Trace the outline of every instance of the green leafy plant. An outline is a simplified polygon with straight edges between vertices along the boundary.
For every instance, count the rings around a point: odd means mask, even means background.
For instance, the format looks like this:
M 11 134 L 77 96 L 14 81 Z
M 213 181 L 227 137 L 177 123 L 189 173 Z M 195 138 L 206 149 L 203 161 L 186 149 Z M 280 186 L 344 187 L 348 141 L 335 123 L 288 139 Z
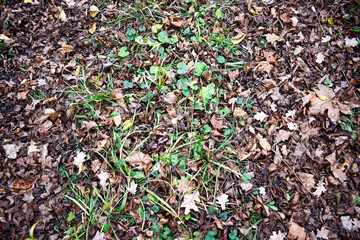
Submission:
M 203 100 L 204 106 L 205 108 L 206 106 L 212 98 L 215 93 L 215 84 L 213 83 L 210 84 L 205 87 L 202 87 L 200 91 L 200 93 L 199 93 Z
M 196 62 L 195 69 L 194 73 L 195 75 L 200 77 L 206 70 L 207 69 L 207 65 L 206 64 L 202 62 L 198 62 L 197 64 Z
M 276 211 L 280 210 L 278 208 L 278 207 L 275 206 L 275 202 L 273 201 L 270 202 L 266 205 L 273 210 Z
M 218 63 L 223 64 L 221 63 L 225 63 L 225 58 L 223 56 L 219 56 L 216 58 Z
M 121 57 L 126 57 L 131 53 L 128 52 L 126 47 L 124 46 L 125 47 L 121 47 L 118 53 L 118 56 Z
M 158 35 L 158 40 L 162 43 L 170 43 L 170 41 L 168 37 L 168 33 L 165 31 L 161 31 Z
M 216 240 L 215 236 L 218 234 L 218 229 L 217 229 L 213 231 L 210 231 L 206 234 L 205 239 L 206 240 Z
M 178 67 L 177 73 L 181 75 L 186 74 L 188 70 L 188 66 L 183 62 L 181 62 L 177 64 L 177 69 Z
M 230 232 L 228 236 L 229 236 L 230 240 L 239 240 L 239 238 L 237 236 L 238 231 L 235 229 L 234 230 Z

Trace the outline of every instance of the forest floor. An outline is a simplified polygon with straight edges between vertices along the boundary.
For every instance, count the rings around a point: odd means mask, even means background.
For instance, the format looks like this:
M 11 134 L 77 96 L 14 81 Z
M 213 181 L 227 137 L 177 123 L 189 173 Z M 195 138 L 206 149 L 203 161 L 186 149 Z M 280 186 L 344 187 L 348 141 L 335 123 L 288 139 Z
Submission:
M 360 4 L 359 0 L 307 1 L 197 1 L 193 0 L 165 1 L 57 0 L 2 0 L 0 28 L 0 142 L 0 239 L 181 239 L 272 239 L 360 239 L 360 174 L 360 70 Z

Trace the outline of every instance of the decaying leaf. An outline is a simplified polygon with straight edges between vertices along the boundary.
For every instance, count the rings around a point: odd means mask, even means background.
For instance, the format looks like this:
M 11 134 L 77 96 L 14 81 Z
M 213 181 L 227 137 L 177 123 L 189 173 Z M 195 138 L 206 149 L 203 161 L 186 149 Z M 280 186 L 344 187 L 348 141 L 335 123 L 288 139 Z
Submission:
M 275 231 L 273 231 L 271 236 L 270 236 L 269 240 L 284 240 L 286 236 L 285 234 L 280 231 L 279 230 L 277 234 Z
M 5 144 L 7 145 L 3 145 L 3 147 L 8 158 L 11 159 L 16 159 L 17 155 L 17 153 L 21 148 L 21 146 L 18 146 L 14 144 Z
M 289 131 L 284 130 L 280 130 L 276 135 L 275 140 L 276 143 L 280 143 L 279 142 L 288 140 L 291 134 Z
M 67 20 L 67 16 L 65 12 L 62 8 L 58 9 L 60 10 L 59 19 L 64 22 L 68 21 Z
M 105 240 L 105 236 L 104 232 L 98 232 L 100 231 L 96 232 L 96 234 L 92 240 Z
M 221 195 L 216 198 L 217 202 L 217 203 L 221 205 L 221 209 L 224 210 L 226 210 L 226 208 L 225 204 L 229 201 L 228 198 L 229 196 L 227 194 L 223 194 Z
M 320 231 L 319 230 L 316 236 L 317 238 L 324 239 L 328 239 L 328 236 L 330 231 L 328 230 L 324 227 L 322 227 Z
M 265 34 L 264 36 L 266 37 L 266 41 L 272 43 L 270 44 L 275 44 L 276 41 L 279 41 L 283 39 L 279 36 L 273 33 L 271 34 Z
M 133 181 L 131 181 L 130 186 L 128 190 L 131 194 L 136 194 L 136 190 L 138 185 Z
M 136 151 L 130 156 L 126 157 L 125 161 L 129 163 L 129 164 L 137 169 L 142 170 L 144 170 L 146 173 L 152 167 L 152 163 L 153 159 L 147 154 L 137 151 Z
M 255 72 L 257 71 L 262 72 L 266 71 L 269 75 L 272 69 L 273 69 L 273 65 L 271 64 L 267 61 L 262 61 L 258 63 L 258 65 L 252 70 Z
M 348 47 L 356 47 L 359 43 L 359 41 L 355 38 L 351 38 L 351 39 L 347 37 L 345 39 L 345 45 Z
M 254 119 L 259 120 L 257 121 L 263 122 L 265 119 L 266 118 L 269 116 L 263 112 L 259 112 L 254 115 Z
M 86 158 L 86 154 L 83 152 L 79 151 L 74 159 L 74 166 L 75 164 L 78 168 L 78 174 L 79 174 L 85 170 L 86 170 L 86 168 L 83 163 L 86 161 L 85 156 Z
M 295 222 L 291 222 L 291 226 L 290 226 L 288 234 L 288 238 L 291 239 L 305 240 L 306 238 L 306 233 L 303 227 L 302 227 L 296 223 Z
M 99 175 L 98 173 L 98 177 L 100 180 L 100 184 L 103 188 L 103 190 L 106 190 L 106 186 L 108 185 L 107 180 L 109 176 L 110 175 L 106 172 L 102 171 Z
M 89 33 L 92 34 L 94 34 L 96 30 L 97 26 L 97 23 L 93 23 L 89 29 Z
M 90 15 L 93 17 L 95 17 L 100 11 L 98 7 L 94 5 L 90 6 Z
M 318 197 L 320 197 L 322 194 L 323 193 L 326 191 L 325 184 L 321 179 L 316 187 L 316 191 L 313 192 L 314 195 Z
M 180 179 L 178 182 L 178 192 L 182 193 L 186 193 L 189 192 L 195 188 L 195 185 L 194 184 L 190 182 L 190 183 L 184 180 L 185 179 Z
M 353 228 L 353 222 L 350 216 L 341 216 L 340 218 L 343 228 L 347 230 L 347 231 L 351 231 Z
M 321 52 L 319 52 L 316 56 L 316 60 L 315 61 L 320 64 L 325 60 L 325 57 L 323 53 Z
M 116 127 L 120 127 L 120 126 L 122 122 L 122 120 L 121 115 L 118 115 L 114 117 L 113 120 L 114 124 Z
M 242 33 L 241 33 L 237 35 L 231 39 L 231 42 L 236 45 L 238 44 L 245 38 L 246 34 Z
M 73 51 L 74 47 L 70 45 L 63 45 L 62 47 L 57 50 L 62 53 L 67 53 Z
M 246 192 L 246 191 L 250 191 L 253 187 L 253 184 L 251 183 L 246 183 L 242 182 L 241 184 L 240 182 L 240 188 L 241 186 L 242 190 Z
M 302 172 L 297 172 L 298 177 L 299 177 L 303 184 L 307 189 L 310 189 L 314 187 L 315 186 L 315 182 L 314 175 Z
M 175 26 L 176 27 L 183 28 L 184 26 L 184 21 L 180 19 L 176 18 L 170 18 L 170 21 L 171 25 Z
M 177 99 L 180 94 L 181 93 L 177 90 L 169 92 L 166 95 L 162 96 L 163 99 L 166 103 L 171 104 L 175 104 L 177 101 Z
M 256 137 L 258 139 L 261 146 L 265 151 L 269 151 L 271 150 L 271 146 L 267 140 L 268 139 L 264 138 L 259 134 L 257 134 Z
M 196 206 L 195 201 L 200 202 L 199 195 L 199 191 L 197 191 L 191 194 L 186 194 L 185 193 L 183 202 L 180 207 L 184 207 L 185 209 L 185 215 L 189 214 L 191 209 L 195 211 L 198 211 L 198 207 Z
M 335 165 L 333 168 L 332 166 L 332 170 L 334 177 L 338 179 L 342 182 L 344 182 L 348 180 L 348 179 L 345 172 L 343 172 L 339 167 L 338 169 Z

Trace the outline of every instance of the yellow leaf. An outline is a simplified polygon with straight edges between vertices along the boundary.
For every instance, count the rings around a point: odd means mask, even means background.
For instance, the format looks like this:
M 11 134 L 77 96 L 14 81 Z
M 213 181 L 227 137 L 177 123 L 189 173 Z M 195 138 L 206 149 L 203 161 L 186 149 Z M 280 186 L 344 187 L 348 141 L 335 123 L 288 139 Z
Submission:
M 90 7 L 90 14 L 93 18 L 94 17 L 99 13 L 99 11 L 98 7 L 97 7 L 93 5 L 91 6 Z
M 260 14 L 253 9 L 251 9 L 250 12 L 254 15 L 258 15 Z
M 158 30 L 162 28 L 163 24 L 156 24 L 151 27 L 153 33 L 157 33 Z
M 247 35 L 243 33 L 242 34 L 238 34 L 238 35 L 231 39 L 231 42 L 235 45 L 239 44 L 245 37 Z
M 94 23 L 93 23 L 91 28 L 89 29 L 89 33 L 91 34 L 95 34 L 94 33 L 96 30 L 96 25 L 98 24 Z
M 333 19 L 334 18 L 330 18 L 329 20 L 328 18 L 328 22 L 331 26 L 332 25 L 334 24 Z
M 5 35 L 4 34 L 0 34 L 0 40 L 11 41 L 11 39 Z
M 130 119 L 126 120 L 124 123 L 123 130 L 125 130 L 131 127 L 132 123 L 132 120 Z
M 67 18 L 66 14 L 62 8 L 60 11 L 59 19 L 64 22 L 68 21 L 67 20 Z
M 24 0 L 24 3 L 33 3 L 33 0 Z
M 258 30 L 264 30 L 266 28 L 262 27 L 259 27 Z
M 328 99 L 328 97 L 326 96 L 322 96 L 319 98 L 323 101 L 329 100 Z
M 106 59 L 107 57 L 103 55 L 98 55 L 98 58 L 101 59 Z

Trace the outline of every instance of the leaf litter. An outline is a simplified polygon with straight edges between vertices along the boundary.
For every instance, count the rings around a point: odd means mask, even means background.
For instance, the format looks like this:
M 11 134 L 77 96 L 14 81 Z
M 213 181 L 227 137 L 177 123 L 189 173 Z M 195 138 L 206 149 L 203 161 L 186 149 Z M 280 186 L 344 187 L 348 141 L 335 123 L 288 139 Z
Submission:
M 359 238 L 359 106 L 359 76 L 358 5 L 349 1 L 336 8 L 325 2 L 315 2 L 310 6 L 272 1 L 237 3 L 229 1 L 207 2 L 186 1 L 153 3 L 137 1 L 104 2 L 67 0 L 62 4 L 55 2 L 45 4 L 40 1 L 10 1 L 2 4 L 0 47 L 0 56 L 2 60 L 0 93 L 2 128 L 0 210 L 3 220 L 0 231 L 5 239 L 45 238 L 126 239 L 211 239 L 269 239 L 300 239 L 313 238 L 326 239 Z

